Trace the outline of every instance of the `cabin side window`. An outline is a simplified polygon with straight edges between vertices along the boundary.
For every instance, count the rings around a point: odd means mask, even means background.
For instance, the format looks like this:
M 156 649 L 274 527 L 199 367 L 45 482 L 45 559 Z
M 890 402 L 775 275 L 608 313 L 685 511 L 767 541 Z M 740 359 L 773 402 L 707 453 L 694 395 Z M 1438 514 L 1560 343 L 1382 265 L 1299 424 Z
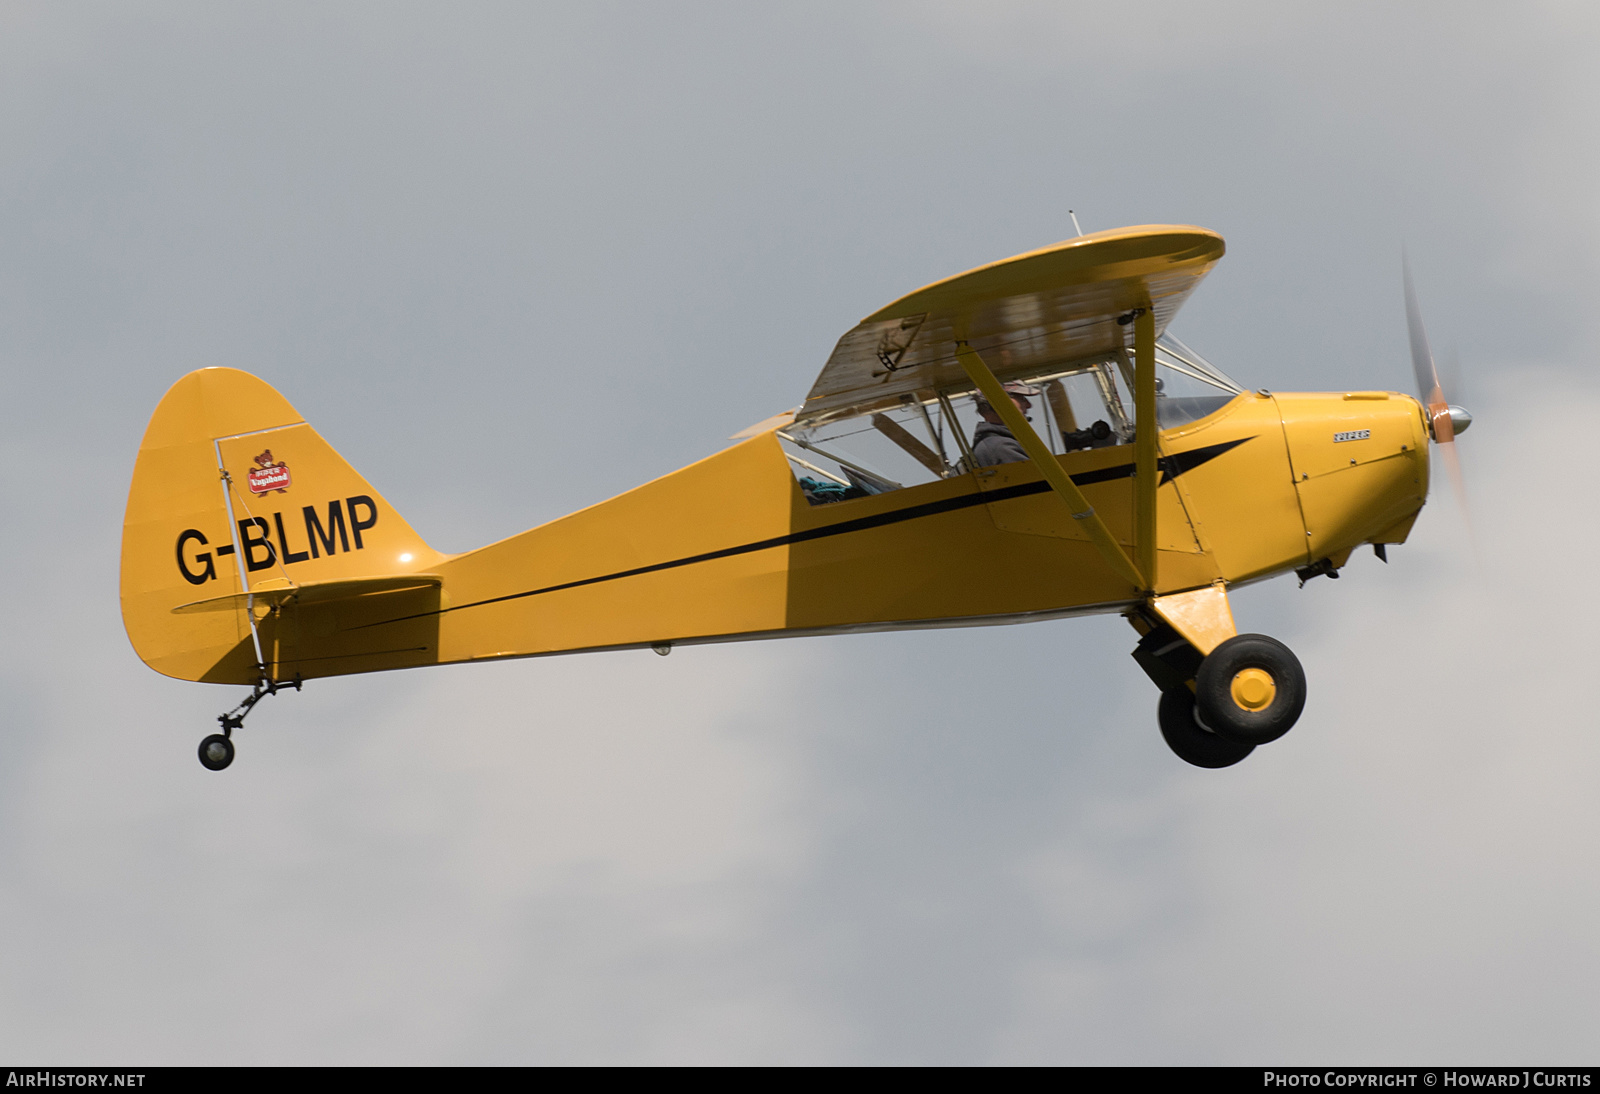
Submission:
M 794 426 L 778 431 L 780 442 L 806 498 L 813 506 L 874 495 L 934 481 L 959 474 L 961 442 L 952 436 L 952 424 L 938 400 L 928 404 L 910 400 L 905 404 L 813 426 Z
M 865 497 L 966 474 L 976 468 L 1025 459 L 1024 451 L 986 404 L 971 388 L 918 398 L 907 396 L 901 404 L 814 425 L 796 424 L 776 433 L 803 493 L 811 504 L 818 505 Z M 1133 443 L 1135 430 L 1134 367 L 1131 355 L 1125 352 L 1012 380 L 1005 384 L 1048 449 L 1056 455 Z M 1162 429 L 1183 425 L 1217 411 L 1243 390 L 1177 339 L 1165 334 L 1156 347 L 1157 422 Z
M 909 399 L 900 405 L 814 425 L 796 424 L 776 433 L 806 500 L 818 505 L 866 497 L 962 475 L 977 468 L 1024 458 L 1016 442 L 995 444 L 995 414 L 984 415 L 985 403 L 975 392 L 967 391 L 920 400 Z M 1125 443 L 1132 437 L 1131 402 L 1112 363 L 1104 362 L 1050 378 L 1039 384 L 1014 384 L 1028 404 L 1025 413 L 1053 454 Z

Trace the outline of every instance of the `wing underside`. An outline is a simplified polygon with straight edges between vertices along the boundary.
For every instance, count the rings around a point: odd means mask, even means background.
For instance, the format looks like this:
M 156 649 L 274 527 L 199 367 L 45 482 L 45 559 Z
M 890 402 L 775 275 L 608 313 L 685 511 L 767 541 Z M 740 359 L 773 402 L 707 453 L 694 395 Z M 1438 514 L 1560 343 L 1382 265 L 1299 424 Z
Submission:
M 1130 314 L 1143 307 L 1152 310 L 1158 337 L 1184 301 L 1224 253 L 1223 239 L 1213 232 L 1194 227 L 1157 225 L 1121 229 L 1080 237 L 960 274 L 911 293 L 868 317 L 841 338 L 796 418 L 810 425 L 971 387 L 957 356 L 962 342 L 979 352 L 1001 380 L 1040 374 L 1054 367 L 1109 357 L 1131 347 Z

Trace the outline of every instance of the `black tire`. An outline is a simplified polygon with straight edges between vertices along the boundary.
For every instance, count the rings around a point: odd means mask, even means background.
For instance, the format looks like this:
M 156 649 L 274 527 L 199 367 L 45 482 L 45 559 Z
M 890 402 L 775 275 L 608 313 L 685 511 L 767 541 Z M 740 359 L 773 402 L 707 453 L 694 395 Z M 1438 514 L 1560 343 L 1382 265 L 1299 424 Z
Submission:
M 1227 767 L 1239 763 L 1253 751 L 1253 746 L 1239 743 L 1208 731 L 1196 721 L 1194 698 L 1185 687 L 1162 693 L 1158 710 L 1158 718 L 1162 734 L 1168 745 L 1179 758 L 1194 766 L 1212 769 Z
M 1199 719 L 1219 736 L 1256 747 L 1279 739 L 1294 726 L 1306 702 L 1305 674 L 1297 658 L 1284 644 L 1261 634 L 1241 634 L 1222 642 L 1203 661 L 1195 678 L 1195 698 Z M 1259 670 L 1271 678 L 1272 695 L 1265 706 L 1255 710 L 1241 704 L 1234 684 L 1248 670 Z
M 228 767 L 233 761 L 236 753 L 230 739 L 221 734 L 212 734 L 203 739 L 198 748 L 199 762 L 209 770 L 220 771 Z

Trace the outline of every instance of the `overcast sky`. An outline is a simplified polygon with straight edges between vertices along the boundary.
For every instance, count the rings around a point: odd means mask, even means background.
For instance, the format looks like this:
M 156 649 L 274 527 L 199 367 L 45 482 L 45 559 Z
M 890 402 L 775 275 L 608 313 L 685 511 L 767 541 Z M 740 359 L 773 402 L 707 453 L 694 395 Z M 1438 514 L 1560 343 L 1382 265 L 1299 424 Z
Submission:
M 1600 723 L 1593 701 L 1596 363 L 1600 288 L 1600 19 L 1586 3 L 1302 3 L 318 4 L 22 3 L 0 2 L 0 560 L 9 583 L 0 653 L 0 1057 L 42 1063 L 1052 1062 L 1057 1063 L 1592 1062 L 1600 1018 Z M 867 313 L 925 282 L 1072 235 L 1069 207 L 1088 230 L 1151 222 L 1196 223 L 1224 234 L 1229 253 L 1172 328 L 1249 388 L 1409 388 L 1399 251 L 1408 247 L 1434 345 L 1458 353 L 1477 554 L 1451 498 L 1437 494 L 1387 567 L 1361 552 L 1338 582 L 1283 579 L 1235 592 L 1240 627 L 1284 639 L 1307 666 L 1310 700 L 1295 732 L 1225 772 L 1188 768 L 1159 739 L 1155 691 L 1128 655 L 1136 636 L 1119 618 L 556 658 L 328 680 L 261 704 L 222 776 L 196 764 L 194 746 L 243 690 L 178 683 L 145 669 L 126 642 L 116 601 L 120 521 L 139 436 L 164 389 L 198 366 L 242 367 L 272 382 L 439 550 L 462 551 L 589 504 L 717 450 L 732 432 L 800 401 L 837 337 Z

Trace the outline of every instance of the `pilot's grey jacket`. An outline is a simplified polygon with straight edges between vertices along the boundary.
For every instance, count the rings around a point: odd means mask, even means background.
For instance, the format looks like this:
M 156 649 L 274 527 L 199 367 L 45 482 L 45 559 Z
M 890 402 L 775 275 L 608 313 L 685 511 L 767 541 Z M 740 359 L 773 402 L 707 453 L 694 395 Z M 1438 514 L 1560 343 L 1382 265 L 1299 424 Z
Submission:
M 1006 463 L 1023 461 L 1028 458 L 1020 443 L 1006 427 L 981 420 L 974 429 L 973 457 L 977 466 L 989 466 Z

